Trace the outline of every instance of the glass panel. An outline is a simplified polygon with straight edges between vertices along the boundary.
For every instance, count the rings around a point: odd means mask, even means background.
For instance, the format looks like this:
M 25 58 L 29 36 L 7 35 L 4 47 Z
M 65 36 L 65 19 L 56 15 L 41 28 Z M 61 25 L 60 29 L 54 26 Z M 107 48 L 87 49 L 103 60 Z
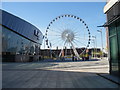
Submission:
M 117 30 L 118 42 L 118 54 L 119 52 L 118 57 L 119 69 L 120 71 L 120 19 L 119 22 L 117 24 Z
M 2 47 L 3 45 L 2 50 L 3 48 L 2 52 L 3 52 L 7 53 L 5 52 L 12 54 L 17 54 L 30 55 L 28 54 L 32 55 L 36 54 L 37 56 L 39 53 L 39 48 L 37 47 L 40 47 L 40 44 L 37 44 L 27 39 L 26 39 L 19 35 L 11 31 L 4 27 L 2 27 L 2 32 L 3 30 L 2 35 Z
M 109 32 L 110 38 L 109 37 L 110 42 L 110 53 L 111 67 L 113 68 L 111 68 L 113 73 L 113 71 L 117 72 L 116 71 L 118 72 L 118 45 L 117 40 L 116 29 L 115 24 L 112 24 L 110 28 L 109 27 L 110 33 Z
M 115 26 L 115 24 L 111 24 L 111 26 L 109 28 L 109 35 L 110 37 L 114 35 L 116 35 Z
M 114 36 L 110 38 L 110 54 L 111 52 L 110 56 L 111 54 L 111 59 L 114 60 L 113 62 L 118 58 L 117 47 L 117 40 L 116 36 Z
M 112 71 L 117 71 L 118 69 L 118 53 L 117 44 L 117 40 L 116 36 L 112 37 L 110 39 L 110 57 L 112 65 Z

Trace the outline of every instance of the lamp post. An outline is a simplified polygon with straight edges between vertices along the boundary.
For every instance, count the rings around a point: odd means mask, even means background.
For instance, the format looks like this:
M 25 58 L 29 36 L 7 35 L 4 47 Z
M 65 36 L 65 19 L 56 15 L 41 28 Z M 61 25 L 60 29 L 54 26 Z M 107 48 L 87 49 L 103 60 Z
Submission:
M 43 60 L 45 60 L 45 52 L 46 54 L 45 48 L 46 40 L 46 36 L 44 34 L 43 38 L 44 42 L 44 46 L 43 55 Z M 46 48 L 46 50 L 47 50 L 47 49 Z
M 92 37 L 94 41 L 94 57 L 97 57 L 96 52 L 97 54 L 97 41 L 96 36 L 92 36 Z
M 93 43 L 92 41 L 93 45 L 92 56 L 95 60 L 95 40 L 93 38 Z
M 101 46 L 102 50 L 101 48 L 102 52 L 101 59 L 103 56 L 103 41 L 102 34 L 102 30 L 96 30 L 101 33 Z

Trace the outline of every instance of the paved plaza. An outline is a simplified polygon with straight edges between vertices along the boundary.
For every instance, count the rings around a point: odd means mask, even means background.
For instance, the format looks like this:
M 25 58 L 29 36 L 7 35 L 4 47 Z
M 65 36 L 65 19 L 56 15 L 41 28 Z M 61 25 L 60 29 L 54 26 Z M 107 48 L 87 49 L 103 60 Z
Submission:
M 118 88 L 119 86 L 119 85 L 98 75 L 98 74 L 102 73 L 103 74 L 107 74 L 109 73 L 109 69 L 108 60 L 104 59 L 103 60 L 99 60 L 83 61 L 74 61 L 58 62 L 54 61 L 48 62 L 44 61 L 24 63 L 3 63 L 3 88 Z

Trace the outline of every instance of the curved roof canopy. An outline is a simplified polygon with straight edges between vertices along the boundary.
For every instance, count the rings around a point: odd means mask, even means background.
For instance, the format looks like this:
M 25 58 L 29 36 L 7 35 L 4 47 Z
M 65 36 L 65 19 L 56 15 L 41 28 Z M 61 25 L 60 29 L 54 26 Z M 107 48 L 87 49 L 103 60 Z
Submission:
M 43 35 L 41 31 L 36 27 L 30 23 L 20 18 L 5 11 L 4 10 L 0 10 L 1 11 L 2 11 L 2 22 L 0 22 L 0 24 L 1 24 L 6 27 L 15 32 L 15 33 L 19 33 L 18 34 L 27 38 L 30 40 L 31 40 L 37 43 L 42 44 Z

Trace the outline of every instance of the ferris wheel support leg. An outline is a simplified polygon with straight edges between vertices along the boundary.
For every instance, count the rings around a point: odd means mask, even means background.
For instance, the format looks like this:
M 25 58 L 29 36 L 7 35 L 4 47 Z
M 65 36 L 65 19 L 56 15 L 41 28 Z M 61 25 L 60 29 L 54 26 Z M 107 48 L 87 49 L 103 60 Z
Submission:
M 60 55 L 59 53 L 59 57 L 61 57 L 63 51 L 66 43 L 68 41 L 66 40 L 62 49 L 61 50 Z
M 81 59 L 79 55 L 72 42 L 71 43 L 71 44 L 73 48 L 74 53 L 77 58 Z
M 62 54 L 62 48 L 61 51 L 59 55 L 60 58 Z

